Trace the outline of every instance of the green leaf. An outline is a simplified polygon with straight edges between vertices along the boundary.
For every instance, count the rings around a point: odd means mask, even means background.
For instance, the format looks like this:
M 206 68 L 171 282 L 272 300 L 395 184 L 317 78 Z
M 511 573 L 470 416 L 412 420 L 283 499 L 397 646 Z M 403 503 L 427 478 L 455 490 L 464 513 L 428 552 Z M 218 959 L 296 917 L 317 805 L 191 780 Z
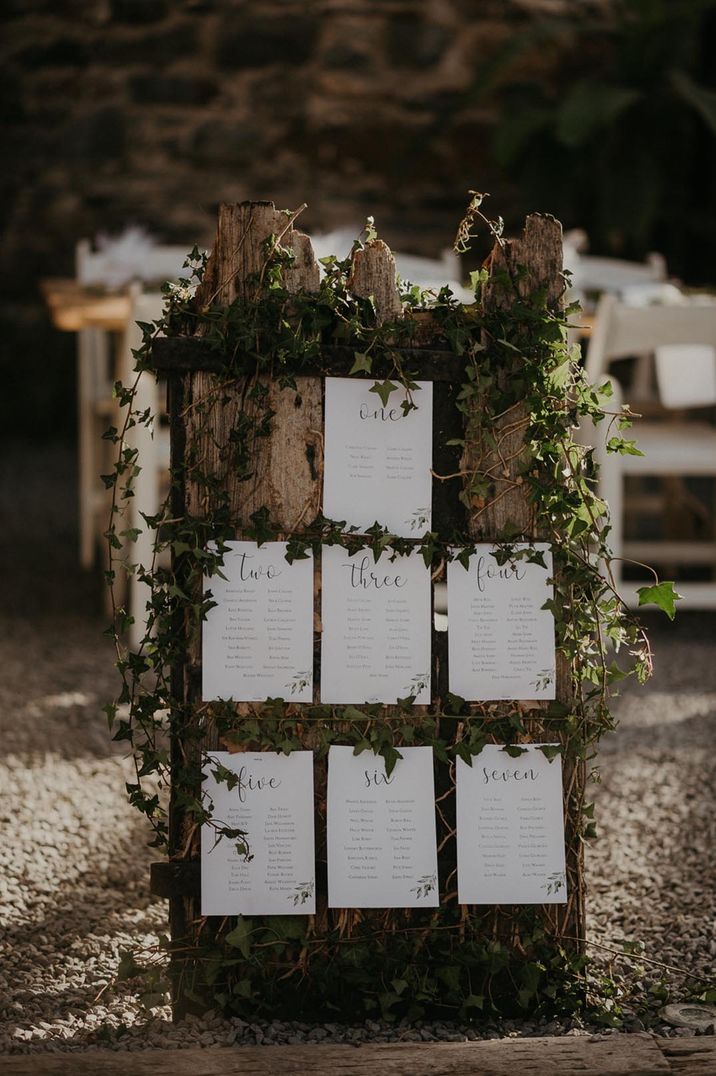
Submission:
M 510 757 L 517 758 L 521 757 L 528 749 L 522 746 L 514 744 L 511 744 L 503 746 L 502 750 L 506 752 Z
M 664 581 L 658 584 L 638 588 L 637 593 L 639 597 L 638 603 L 639 607 L 652 603 L 662 609 L 671 620 L 675 618 L 676 608 L 675 602 L 683 598 L 676 592 L 673 581 Z
M 302 916 L 276 916 L 271 918 L 270 925 L 275 930 L 279 937 L 285 940 L 303 940 L 306 932 L 306 918 Z
M 254 992 L 252 986 L 251 981 L 247 979 L 242 979 L 235 983 L 232 991 L 234 995 L 242 998 L 249 999 L 253 996 Z
M 377 382 L 371 387 L 369 391 L 377 393 L 381 400 L 383 406 L 386 407 L 390 396 L 392 392 L 397 390 L 399 386 L 387 379 L 382 382 Z
M 226 935 L 225 940 L 226 944 L 239 950 L 244 958 L 248 960 L 250 948 L 251 921 L 240 916 L 237 921 L 236 927 Z
M 545 756 L 550 762 L 558 755 L 562 754 L 562 746 L 558 744 L 541 744 L 538 748 Z
M 352 721 L 358 720 L 361 721 L 365 721 L 368 715 L 364 712 L 353 706 L 346 706 L 343 712 L 342 716 L 345 720 Z
M 368 353 L 356 352 L 354 354 L 355 360 L 353 365 L 349 371 L 349 376 L 359 372 L 365 372 L 370 374 L 372 371 L 372 358 Z
M 637 441 L 630 440 L 615 436 L 609 439 L 606 445 L 607 452 L 625 455 L 644 456 L 644 454 L 637 446 Z

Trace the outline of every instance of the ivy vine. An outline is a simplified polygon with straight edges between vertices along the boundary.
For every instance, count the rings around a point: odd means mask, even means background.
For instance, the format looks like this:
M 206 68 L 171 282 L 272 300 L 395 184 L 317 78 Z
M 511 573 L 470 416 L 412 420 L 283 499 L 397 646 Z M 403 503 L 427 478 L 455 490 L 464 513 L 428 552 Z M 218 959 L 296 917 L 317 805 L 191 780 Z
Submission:
M 596 835 L 593 809 L 575 775 L 591 761 L 599 737 L 614 726 L 609 699 L 623 677 L 649 678 L 652 657 L 645 631 L 620 599 L 611 579 L 608 508 L 598 495 L 592 451 L 576 442 L 573 432 L 584 419 L 609 427 L 609 451 L 631 452 L 629 408 L 611 409 L 610 383 L 592 387 L 586 380 L 577 350 L 566 346 L 566 329 L 577 308 L 549 308 L 543 292 L 521 295 L 519 276 L 486 268 L 472 274 L 475 304 L 461 305 L 446 287 L 435 293 L 402 283 L 403 317 L 380 324 L 373 302 L 350 292 L 351 259 L 325 258 L 318 292 L 288 292 L 284 277 L 295 256 L 281 240 L 297 215 L 286 212 L 287 228 L 267 240 L 253 300 L 237 299 L 228 306 L 195 300 L 207 261 L 196 247 L 187 258 L 185 279 L 165 286 L 165 314 L 153 324 L 142 324 L 143 343 L 135 353 L 137 377 L 152 369 L 152 344 L 158 336 L 200 335 L 221 365 L 209 391 L 193 405 L 182 472 L 171 477 L 200 491 L 199 511 L 172 515 L 171 500 L 143 522 L 155 535 L 151 564 L 124 564 L 123 548 L 138 532 L 124 523 L 140 463 L 129 432 L 137 423 L 151 427 L 156 417 L 134 409 L 136 384 L 114 386 L 125 420 L 105 434 L 117 447 L 116 467 L 103 479 L 112 492 L 107 581 L 114 588 L 120 571 L 132 574 L 150 587 L 145 638 L 135 652 L 123 643 L 132 619 L 117 600 L 112 628 L 122 689 L 105 710 L 114 740 L 127 742 L 136 771 L 126 793 L 153 828 L 155 845 L 168 844 L 167 789 L 191 823 L 184 849 L 173 848 L 173 858 L 195 854 L 198 831 L 206 823 L 248 855 L 252 836 L 221 826 L 201 796 L 201 739 L 209 725 L 227 747 L 288 752 L 310 746 L 320 760 L 333 742 L 382 755 L 390 771 L 405 744 L 432 745 L 437 764 L 438 839 L 444 866 L 441 909 L 348 916 L 239 918 L 221 926 L 200 920 L 192 937 L 168 944 L 176 964 L 182 950 L 183 995 L 206 1007 L 207 995 L 229 1012 L 354 1015 L 357 996 L 368 1015 L 415 1019 L 428 1012 L 471 1019 L 486 1011 L 579 1011 L 585 1005 L 585 961 L 574 938 L 560 938 L 559 925 L 535 908 L 469 910 L 456 904 L 453 776 L 456 757 L 469 762 L 489 742 L 519 755 L 521 742 L 547 735 L 568 760 L 567 841 L 574 847 Z M 398 389 L 405 388 L 404 413 L 419 405 L 419 364 L 405 353 L 427 318 L 434 341 L 460 359 L 465 370 L 456 405 L 464 417 L 464 434 L 453 443 L 463 454 L 461 499 L 474 524 L 494 498 L 495 459 L 501 460 L 500 423 L 514 411 L 521 432 L 525 462 L 517 477 L 532 505 L 539 541 L 551 543 L 554 560 L 554 614 L 557 650 L 571 680 L 571 704 L 555 701 L 533 711 L 502 703 L 470 703 L 449 693 L 418 709 L 411 695 L 391 706 L 298 705 L 285 698 L 258 703 L 187 702 L 172 689 L 172 675 L 200 645 L 201 625 L 213 603 L 210 585 L 231 539 L 287 540 L 289 562 L 327 545 L 370 549 L 375 560 L 419 551 L 438 581 L 451 557 L 467 560 L 476 539 L 466 532 L 430 530 L 413 539 L 399 538 L 377 523 L 365 535 L 317 512 L 286 533 L 262 506 L 247 518 L 237 516 L 221 475 L 207 467 L 205 445 L 216 412 L 239 392 L 243 403 L 220 454 L 225 470 L 250 489 L 257 445 L 273 431 L 267 380 L 296 393 L 296 377 L 317 363 L 328 344 L 352 348 L 352 376 L 369 377 L 384 407 Z M 530 536 L 509 523 L 494 539 L 500 563 L 519 557 L 539 558 Z M 456 243 L 464 251 L 476 228 L 488 228 L 499 245 L 502 225 L 483 216 L 482 195 L 474 194 Z M 640 594 L 674 616 L 674 586 L 658 580 Z M 512 300 L 498 308 L 482 302 L 486 289 L 499 285 Z M 353 250 L 376 241 L 372 221 Z M 231 781 L 231 773 L 215 767 L 217 779 Z M 184 751 L 170 759 L 170 742 Z

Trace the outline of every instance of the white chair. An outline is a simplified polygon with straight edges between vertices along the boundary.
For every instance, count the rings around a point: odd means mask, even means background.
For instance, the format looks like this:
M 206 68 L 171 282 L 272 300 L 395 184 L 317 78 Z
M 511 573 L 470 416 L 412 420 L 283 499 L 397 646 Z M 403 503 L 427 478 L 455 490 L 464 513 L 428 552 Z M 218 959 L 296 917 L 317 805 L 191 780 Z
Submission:
M 596 384 L 603 382 L 613 359 L 649 354 L 654 357 L 656 385 L 663 419 L 638 420 L 623 436 L 636 441 L 644 456 L 607 454 L 602 431 L 597 431 L 596 457 L 600 466 L 599 493 L 610 505 L 612 521 L 611 542 L 615 557 L 638 561 L 706 565 L 716 571 L 716 537 L 706 541 L 628 541 L 624 539 L 624 479 L 629 476 L 641 477 L 652 476 L 669 477 L 706 476 L 716 478 L 716 426 L 706 419 L 690 419 L 675 412 L 716 404 L 716 303 L 686 303 L 679 305 L 633 307 L 620 302 L 615 296 L 603 296 L 598 306 L 586 364 L 587 379 Z M 678 589 L 684 597 L 683 608 L 716 608 L 716 581 L 701 583 L 678 583 Z M 637 604 L 636 585 L 622 585 L 622 596 L 631 604 Z M 616 558 L 611 566 L 616 584 L 621 586 L 622 561 Z M 623 392 L 615 385 L 617 405 Z
M 625 289 L 635 287 L 647 287 L 667 280 L 667 269 L 664 257 L 657 253 L 648 253 L 644 262 L 637 262 L 611 257 L 587 254 L 589 243 L 587 235 L 582 229 L 574 229 L 563 234 L 563 268 L 571 273 L 571 292 L 576 297 L 603 293 L 623 295 Z
M 100 472 L 107 470 L 102 460 L 102 434 L 109 424 L 112 411 L 112 392 L 113 378 L 110 334 L 105 330 L 93 327 L 80 330 L 78 334 L 77 359 L 78 463 L 79 548 L 81 568 L 89 569 L 94 565 L 98 536 L 101 532 L 103 518 L 106 522 L 107 494 L 99 478 Z M 75 275 L 80 284 L 91 284 L 97 268 L 95 255 L 88 240 L 81 240 L 75 248 Z
M 115 343 L 110 332 L 101 328 L 84 328 L 78 334 L 77 369 L 79 542 L 80 564 L 85 569 L 93 568 L 108 518 L 108 495 L 98 475 L 111 471 L 111 444 L 102 440 L 102 434 L 109 426 L 113 413 L 113 384 L 115 380 Z M 182 276 L 186 252 L 185 247 L 154 245 L 140 229 L 128 229 L 125 235 L 116 240 L 103 240 L 100 249 L 94 250 L 89 240 L 82 239 L 76 244 L 75 269 L 77 282 L 85 286 L 124 288 L 133 280 L 159 284 Z
M 122 341 L 118 371 L 121 382 L 128 387 L 137 381 L 133 409 L 141 413 L 148 409 L 155 418 L 151 426 L 138 423 L 126 432 L 126 445 L 137 449 L 139 471 L 132 483 L 134 496 L 118 503 L 123 507 L 124 517 L 116 522 L 117 532 L 134 527 L 140 532 L 134 540 L 122 538 L 123 547 L 120 559 L 128 565 L 139 565 L 150 571 L 154 552 L 154 532 L 147 528 L 143 515 L 153 516 L 157 513 L 166 490 L 169 470 L 169 430 L 161 421 L 164 410 L 156 377 L 147 371 L 138 376 L 134 371 L 135 363 L 133 352 L 142 345 L 142 332 L 137 322 L 152 323 L 161 317 L 164 297 L 158 292 L 142 293 L 140 286 L 134 284 L 130 290 L 131 304 L 130 320 Z M 128 576 L 127 597 L 127 610 L 134 621 L 128 632 L 128 644 L 131 650 L 137 650 L 145 634 L 147 615 L 146 607 L 150 596 L 149 587 L 139 579 L 136 571 Z M 123 422 L 125 411 L 118 415 L 116 426 Z

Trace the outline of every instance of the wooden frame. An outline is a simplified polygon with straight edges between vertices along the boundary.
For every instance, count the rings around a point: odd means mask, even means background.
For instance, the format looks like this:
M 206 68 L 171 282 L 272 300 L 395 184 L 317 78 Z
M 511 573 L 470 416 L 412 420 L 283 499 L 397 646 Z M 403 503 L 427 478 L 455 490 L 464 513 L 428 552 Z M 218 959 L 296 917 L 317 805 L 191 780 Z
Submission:
M 202 451 L 228 498 L 238 521 L 263 506 L 287 533 L 320 505 L 322 462 L 322 378 L 347 375 L 354 358 L 353 348 L 325 347 L 319 362 L 295 376 L 296 391 L 266 383 L 274 416 L 271 436 L 260 443 L 252 488 L 236 482 L 215 447 L 224 443 L 242 406 L 242 379 L 223 391 L 221 404 L 202 421 L 210 426 L 210 437 L 198 432 L 192 421 L 192 404 L 211 395 L 226 362 L 201 336 L 157 339 L 153 351 L 153 366 L 167 378 L 173 479 L 171 517 L 201 516 L 205 501 L 187 469 L 187 447 L 192 438 L 205 436 Z M 295 263 L 284 275 L 288 291 L 316 291 L 319 276 L 308 241 L 269 203 L 244 203 L 220 207 L 217 237 L 196 302 L 200 307 L 211 302 L 231 303 L 236 297 L 261 302 L 255 283 L 262 274 L 268 237 L 281 235 L 281 243 L 294 249 Z M 495 480 L 493 496 L 476 521 L 458 499 L 463 486 L 459 476 L 433 483 L 433 528 L 447 534 L 456 528 L 480 541 L 498 538 L 508 520 L 516 521 L 525 537 L 540 540 L 533 508 L 517 478 L 526 460 L 520 409 L 498 421 L 508 463 Z M 455 354 L 430 344 L 437 334 L 426 325 L 417 344 L 401 351 L 401 359 L 423 379 L 434 381 L 434 471 L 440 475 L 458 475 L 470 462 L 468 450 L 445 442 L 462 437 L 463 417 L 456 405 L 464 374 L 464 364 Z M 152 866 L 152 891 L 170 900 L 171 937 L 175 943 L 194 936 L 200 928 L 198 833 L 177 796 L 171 795 L 168 861 Z M 560 225 L 550 217 L 528 217 L 523 238 L 495 247 L 492 268 L 523 266 L 527 271 L 519 285 L 526 295 L 541 287 L 547 304 L 558 310 L 562 294 Z M 583 846 L 573 817 L 567 812 L 567 869 L 570 895 L 567 905 L 544 906 L 544 925 L 567 948 L 580 951 L 584 931 Z M 392 254 L 382 241 L 374 240 L 354 255 L 351 285 L 356 296 L 372 296 L 379 320 L 390 320 L 402 314 Z M 210 721 L 201 726 L 189 719 L 171 738 L 172 765 L 176 772 L 198 762 L 202 750 L 217 750 L 221 745 Z M 190 716 L 201 701 L 201 652 L 187 633 L 187 663 L 172 669 L 172 693 L 177 711 Z M 446 634 L 433 631 L 433 700 L 447 692 Z M 580 802 L 585 779 L 583 762 L 565 757 L 565 793 L 574 802 Z M 544 703 L 494 703 L 495 713 L 510 713 L 516 704 L 529 711 L 534 738 L 545 734 L 540 718 Z M 569 707 L 572 689 L 569 669 L 558 655 L 557 699 Z M 174 1012 L 179 1016 L 190 1007 L 183 993 L 180 958 L 174 966 Z M 319 869 L 317 923 L 327 925 L 330 919 Z M 510 301 L 497 282 L 489 286 L 486 301 L 499 305 Z M 494 927 L 509 935 L 510 910 L 495 909 Z M 325 858 L 325 842 L 319 829 L 317 853 Z M 184 568 L 181 555 L 173 560 L 180 581 Z M 317 772 L 316 785 L 320 795 L 326 779 Z M 177 631 L 187 630 L 179 615 Z M 549 735 L 563 736 L 552 724 Z M 311 747 L 310 729 L 304 746 Z

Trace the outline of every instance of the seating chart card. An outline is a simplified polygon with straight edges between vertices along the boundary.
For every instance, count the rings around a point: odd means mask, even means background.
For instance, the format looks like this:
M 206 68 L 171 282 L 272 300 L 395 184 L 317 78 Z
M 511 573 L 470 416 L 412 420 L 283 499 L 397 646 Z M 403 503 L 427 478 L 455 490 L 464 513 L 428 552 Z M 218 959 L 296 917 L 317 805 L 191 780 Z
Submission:
M 215 824 L 246 832 L 250 859 L 238 852 L 235 839 L 223 835 L 216 844 L 216 829 L 210 822 L 203 825 L 201 839 L 201 915 L 276 915 L 313 914 L 315 910 L 315 881 L 313 751 L 297 751 L 287 755 L 270 752 L 240 753 L 212 752 L 204 759 L 204 803 Z M 221 766 L 233 774 L 231 784 L 217 781 L 213 773 Z
M 409 398 L 403 385 L 391 393 L 385 407 L 376 392 L 370 390 L 375 383 L 368 379 L 344 378 L 327 378 L 325 382 L 325 445 L 323 511 L 326 516 L 366 530 L 377 521 L 392 533 L 404 537 L 418 537 L 431 528 L 432 480 L 432 382 L 419 382 L 411 397 L 417 408 L 404 413 L 402 405 Z
M 431 626 L 431 575 L 420 554 L 413 553 L 390 560 L 387 550 L 376 563 L 370 550 L 364 548 L 352 556 L 341 546 L 329 546 L 322 549 L 322 623 L 321 702 L 337 704 L 372 702 L 394 704 L 398 698 L 415 696 L 416 705 L 430 702 Z
M 541 607 L 553 596 L 553 587 L 548 581 L 552 575 L 552 555 L 548 544 L 535 544 L 534 549 L 541 553 L 546 567 L 520 558 L 499 566 L 490 544 L 479 544 L 466 570 L 458 560 L 448 562 L 448 658 L 450 691 L 470 701 L 511 699 L 534 700 L 555 698 L 555 643 L 553 614 Z
M 327 819 L 328 907 L 344 908 L 435 907 L 439 905 L 435 817 L 435 802 L 432 747 L 400 747 L 401 757 L 388 777 L 383 759 L 367 750 L 356 756 L 351 746 L 331 746 L 329 750 Z
M 202 699 L 207 700 L 232 698 L 237 701 L 262 701 L 269 697 L 278 697 L 297 702 L 312 702 L 313 660 L 313 560 L 311 556 L 289 564 L 285 559 L 286 542 L 270 542 L 260 546 L 253 542 L 229 542 L 221 570 L 226 579 L 216 575 L 204 580 L 205 589 L 210 590 L 217 605 L 209 610 L 203 629 L 203 674 Z
M 497 745 L 487 745 L 472 761 L 472 767 L 458 757 L 456 770 L 458 898 L 462 904 L 520 904 L 567 903 L 561 757 L 558 753 L 550 762 L 538 745 L 532 745 L 518 758 L 513 758 Z

